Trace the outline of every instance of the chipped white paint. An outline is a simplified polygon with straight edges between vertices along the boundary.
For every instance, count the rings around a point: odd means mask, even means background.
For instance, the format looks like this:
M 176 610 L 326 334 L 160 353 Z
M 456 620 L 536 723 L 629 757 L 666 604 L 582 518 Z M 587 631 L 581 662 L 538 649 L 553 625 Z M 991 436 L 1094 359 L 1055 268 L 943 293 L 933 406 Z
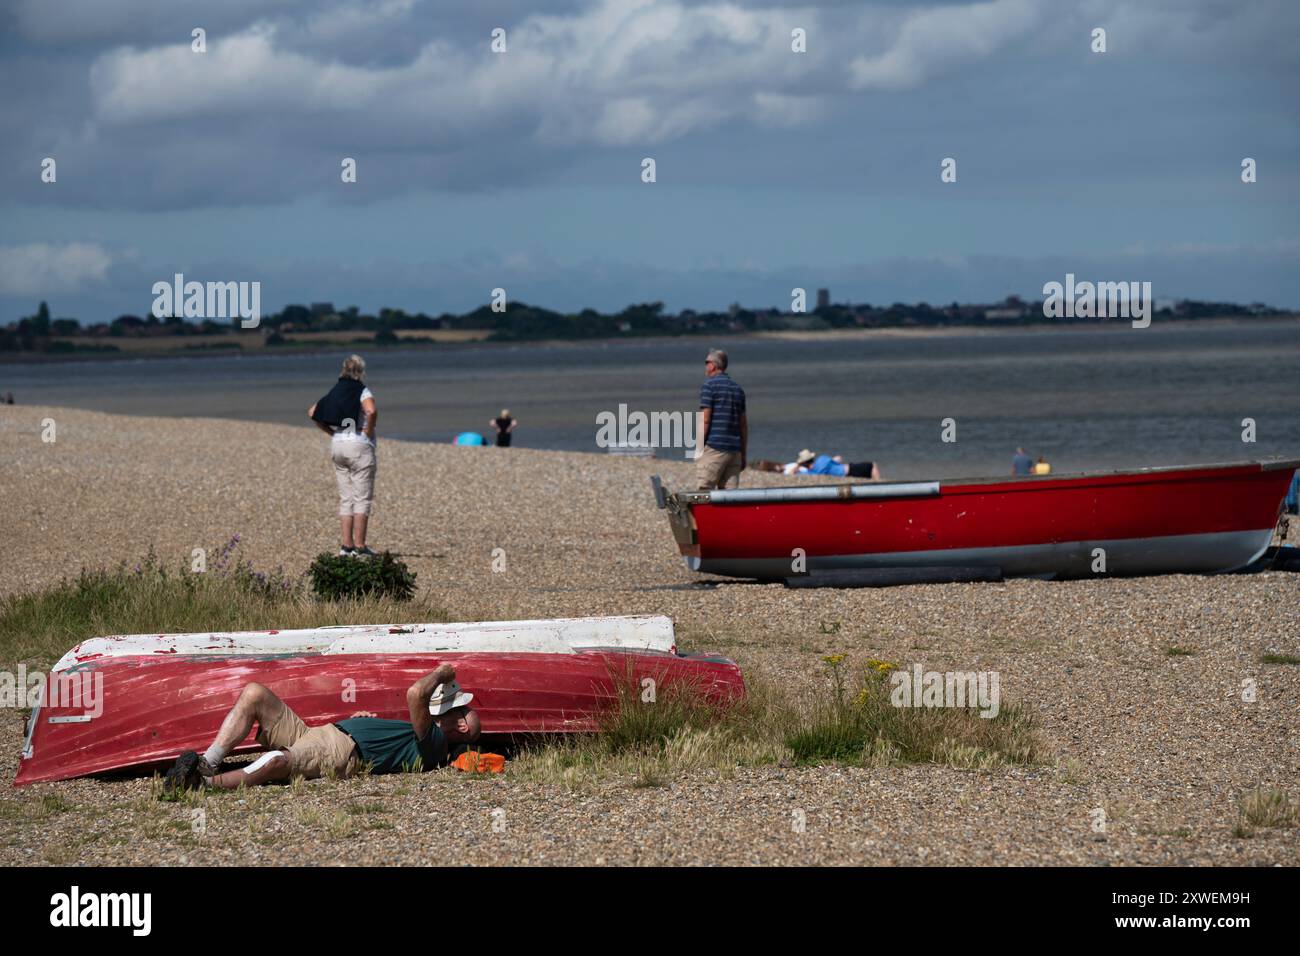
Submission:
M 344 626 L 276 631 L 120 635 L 90 638 L 67 652 L 54 667 L 55 672 L 106 657 L 168 655 L 203 656 L 410 653 L 545 653 L 572 654 L 583 648 L 613 648 L 628 650 L 676 651 L 672 619 L 665 616 L 636 615 L 544 620 L 466 623 Z

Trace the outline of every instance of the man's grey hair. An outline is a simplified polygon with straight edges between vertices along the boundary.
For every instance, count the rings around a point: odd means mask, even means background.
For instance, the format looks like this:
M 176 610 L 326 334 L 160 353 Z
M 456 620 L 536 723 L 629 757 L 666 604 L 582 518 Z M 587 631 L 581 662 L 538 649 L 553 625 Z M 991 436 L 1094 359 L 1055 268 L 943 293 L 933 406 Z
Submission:
M 720 349 L 711 349 L 706 356 L 706 361 L 712 362 L 719 370 L 726 370 L 728 364 L 728 360 L 726 352 Z

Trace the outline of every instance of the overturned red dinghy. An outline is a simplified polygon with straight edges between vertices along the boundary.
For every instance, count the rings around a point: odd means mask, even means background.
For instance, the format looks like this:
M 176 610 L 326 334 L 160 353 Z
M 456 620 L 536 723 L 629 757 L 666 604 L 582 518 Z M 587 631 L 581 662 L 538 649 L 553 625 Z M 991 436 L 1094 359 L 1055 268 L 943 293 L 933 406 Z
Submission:
M 653 478 L 658 505 L 668 510 L 674 536 L 690 570 L 746 578 L 783 579 L 803 571 L 860 568 L 997 568 L 1004 576 L 1092 577 L 1096 549 L 1103 549 L 1106 575 L 1227 572 L 1243 568 L 1261 555 L 1270 543 L 1297 460 L 1147 469 L 1101 474 L 821 485 L 670 493 Z
M 600 710 L 614 701 L 621 683 L 654 679 L 658 690 L 686 686 L 719 703 L 744 697 L 745 687 L 738 667 L 727 658 L 677 653 L 671 620 L 664 617 L 612 617 L 539 621 L 326 628 L 309 630 L 96 638 L 75 647 L 56 666 L 30 719 L 15 786 L 124 769 L 162 767 L 184 749 L 205 749 L 243 686 L 252 680 L 267 685 L 310 725 L 340 720 L 362 710 L 398 720 L 407 717 L 406 688 L 445 661 L 455 665 L 460 686 L 473 693 L 485 736 L 594 731 Z M 235 753 L 260 750 L 250 736 Z

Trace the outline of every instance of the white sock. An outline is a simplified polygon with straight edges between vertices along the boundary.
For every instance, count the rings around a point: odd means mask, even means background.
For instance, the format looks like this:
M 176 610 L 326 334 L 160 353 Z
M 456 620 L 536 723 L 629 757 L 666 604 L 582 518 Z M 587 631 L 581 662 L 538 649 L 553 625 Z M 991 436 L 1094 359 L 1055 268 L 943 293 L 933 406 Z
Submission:
M 263 754 L 243 768 L 244 773 L 250 775 L 259 770 L 273 759 L 281 755 L 283 752 L 279 750 L 272 750 Z
M 219 772 L 220 766 L 226 755 L 225 749 L 215 744 L 207 750 L 203 756 L 204 761 L 212 773 L 205 776 Z

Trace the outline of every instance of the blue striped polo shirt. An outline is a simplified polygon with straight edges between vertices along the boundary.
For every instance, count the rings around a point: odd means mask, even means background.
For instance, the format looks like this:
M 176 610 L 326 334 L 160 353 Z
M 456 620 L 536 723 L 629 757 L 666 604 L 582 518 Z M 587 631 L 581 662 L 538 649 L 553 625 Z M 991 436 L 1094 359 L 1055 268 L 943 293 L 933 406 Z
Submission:
M 703 444 L 721 452 L 741 452 L 740 417 L 746 413 L 746 400 L 744 390 L 723 371 L 706 379 L 700 389 L 700 409 L 711 409 L 709 429 Z

